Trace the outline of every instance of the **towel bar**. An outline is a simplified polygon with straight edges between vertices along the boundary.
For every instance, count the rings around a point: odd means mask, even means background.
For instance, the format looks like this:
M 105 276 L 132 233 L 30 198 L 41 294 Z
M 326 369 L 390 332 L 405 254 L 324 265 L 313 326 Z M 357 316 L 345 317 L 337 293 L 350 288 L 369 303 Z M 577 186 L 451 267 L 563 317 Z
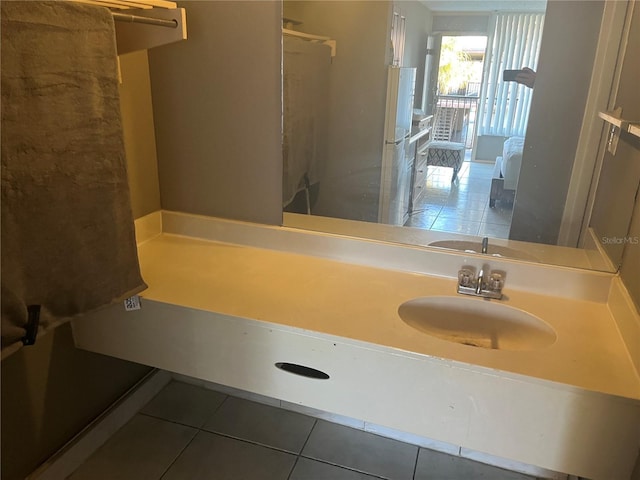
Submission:
M 115 21 L 116 39 L 118 55 L 140 50 L 144 50 L 187 39 L 186 20 L 186 13 L 184 8 L 170 9 L 156 8 L 151 10 L 137 10 L 125 13 L 117 12 L 112 12 Z
M 150 17 L 143 17 L 145 16 L 127 14 L 116 12 L 112 12 L 113 20 L 133 23 L 137 23 L 153 25 L 167 27 L 172 28 L 176 28 L 180 25 L 177 20 L 173 19 L 168 20 Z

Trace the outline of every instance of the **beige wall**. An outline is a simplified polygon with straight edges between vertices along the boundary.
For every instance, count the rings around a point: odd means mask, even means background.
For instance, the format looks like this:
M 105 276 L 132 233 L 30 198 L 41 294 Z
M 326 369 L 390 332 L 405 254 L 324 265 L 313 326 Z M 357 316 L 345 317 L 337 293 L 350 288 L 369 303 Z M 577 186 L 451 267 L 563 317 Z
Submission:
M 619 189 L 610 191 L 613 199 L 623 198 L 626 204 L 621 206 L 620 210 L 626 210 L 621 215 L 628 215 L 633 205 L 631 225 L 628 233 L 622 231 L 620 235 L 626 237 L 626 242 L 622 256 L 621 276 L 637 307 L 640 311 L 640 275 L 638 271 L 640 264 L 640 139 L 629 135 L 623 135 L 618 145 L 619 149 L 614 157 L 608 160 L 622 167 L 618 179 Z M 640 74 L 640 4 L 636 4 L 634 9 L 629 37 L 622 70 L 616 104 L 623 108 L 624 117 L 632 119 L 640 119 L 640 103 L 638 91 L 638 81 Z M 616 207 L 612 207 L 602 213 L 603 218 L 611 217 L 618 218 Z M 628 185 L 623 192 L 621 185 Z M 640 479 L 640 467 L 637 475 Z M 628 184 L 630 178 L 634 183 Z M 623 194 L 627 197 L 617 197 Z
M 555 0 L 547 3 L 547 8 L 535 87 L 533 92 L 522 165 L 516 195 L 510 234 L 510 239 L 550 244 L 556 244 L 580 131 L 592 71 L 595 49 L 599 34 L 604 2 L 600 1 L 582 0 Z
M 633 215 L 629 232 L 627 237 L 631 243 L 626 245 L 622 259 L 622 265 L 620 271 L 620 275 L 634 302 L 639 312 L 640 310 L 640 275 L 638 271 L 640 264 L 640 195 L 637 195 Z
M 161 209 L 153 115 L 147 55 L 147 51 L 143 50 L 120 56 L 120 67 L 122 82 L 120 86 L 122 120 L 133 216 L 137 218 Z
M 38 338 L 35 345 L 23 348 L 3 361 L 1 365 L 1 459 L 1 479 L 6 480 L 22 479 L 79 432 L 123 394 L 149 371 L 148 367 L 76 349 L 72 339 L 70 324 L 68 323 L 48 334 Z
M 597 192 L 590 224 L 610 259 L 614 265 L 619 265 L 623 257 L 623 253 L 628 250 L 640 247 L 628 243 L 628 232 L 637 197 L 640 181 L 640 141 L 629 135 L 623 135 L 619 141 L 615 157 L 607 152 L 604 157 L 597 188 Z
M 281 42 L 281 3 L 274 1 L 226 1 L 204 2 L 179 2 L 187 11 L 189 40 L 150 50 L 149 55 L 160 185 L 161 202 L 164 209 L 271 224 L 280 224 L 282 220 Z

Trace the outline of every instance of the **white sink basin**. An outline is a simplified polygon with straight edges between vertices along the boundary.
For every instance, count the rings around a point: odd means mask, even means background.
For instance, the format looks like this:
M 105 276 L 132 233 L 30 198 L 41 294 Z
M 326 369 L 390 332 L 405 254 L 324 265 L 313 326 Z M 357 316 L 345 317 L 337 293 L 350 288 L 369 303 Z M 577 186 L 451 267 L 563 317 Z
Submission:
M 482 246 L 481 242 L 454 240 L 442 240 L 429 243 L 430 246 L 475 253 L 482 253 Z M 486 254 L 492 256 L 501 256 L 516 259 L 539 262 L 539 259 L 532 255 L 513 248 L 497 245 L 493 245 L 489 243 Z
M 546 322 L 524 311 L 492 301 L 473 298 L 446 296 L 417 298 L 404 303 L 398 308 L 398 313 L 402 320 L 410 326 L 426 334 L 445 340 L 465 345 L 490 349 L 507 350 L 535 350 L 551 346 L 556 341 L 556 333 Z

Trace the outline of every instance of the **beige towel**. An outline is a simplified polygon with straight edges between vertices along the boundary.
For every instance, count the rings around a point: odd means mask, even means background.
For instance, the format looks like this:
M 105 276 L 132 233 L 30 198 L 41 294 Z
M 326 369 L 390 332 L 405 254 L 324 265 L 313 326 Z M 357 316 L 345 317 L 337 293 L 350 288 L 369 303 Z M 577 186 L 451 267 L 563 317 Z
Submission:
M 2 105 L 1 146 L 2 180 L 1 186 L 2 354 L 15 349 L 24 333 L 28 305 L 42 305 L 41 332 L 77 315 L 126 298 L 146 288 L 140 276 L 130 203 L 120 114 L 114 25 L 110 12 L 106 8 L 67 2 L 26 2 L 2 1 L 1 6 L 1 87 Z

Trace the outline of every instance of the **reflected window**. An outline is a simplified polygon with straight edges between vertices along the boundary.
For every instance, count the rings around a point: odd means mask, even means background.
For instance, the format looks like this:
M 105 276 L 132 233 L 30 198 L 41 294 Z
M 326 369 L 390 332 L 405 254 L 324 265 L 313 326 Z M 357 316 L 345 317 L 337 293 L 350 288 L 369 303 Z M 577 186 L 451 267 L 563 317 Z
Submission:
M 528 67 L 536 71 L 539 54 L 545 14 L 535 13 L 497 13 L 492 15 L 489 42 L 485 61 L 484 86 L 486 91 L 482 98 L 479 109 L 479 120 L 478 131 L 479 135 L 525 136 L 531 100 L 531 89 L 517 83 L 503 81 L 502 74 L 503 70 L 515 70 Z

